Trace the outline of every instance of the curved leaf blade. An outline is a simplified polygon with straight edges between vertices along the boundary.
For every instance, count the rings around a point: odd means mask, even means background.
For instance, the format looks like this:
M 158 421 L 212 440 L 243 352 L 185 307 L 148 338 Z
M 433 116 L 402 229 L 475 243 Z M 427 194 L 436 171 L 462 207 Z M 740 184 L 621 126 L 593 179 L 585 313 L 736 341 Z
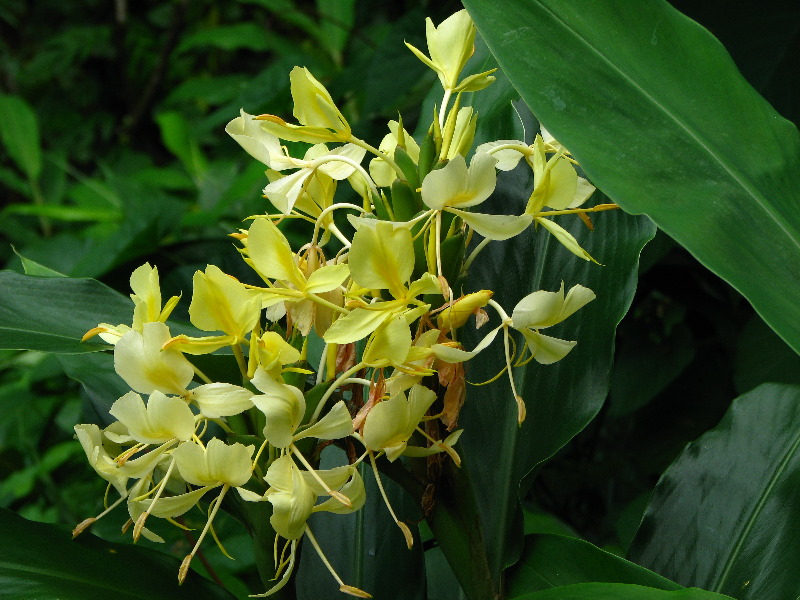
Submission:
M 600 266 L 578 259 L 543 230 L 529 232 L 510 241 L 491 244 L 476 261 L 471 285 L 476 289 L 495 289 L 495 299 L 509 312 L 525 295 L 540 289 L 556 292 L 563 281 L 566 289 L 578 283 L 593 290 L 598 298 L 562 323 L 547 330 L 547 335 L 579 342 L 574 350 L 560 362 L 543 366 L 534 361 L 513 370 L 519 393 L 527 404 L 527 417 L 520 428 L 516 426 L 517 410 L 506 375 L 490 386 L 469 389 L 461 421 L 467 432 L 485 432 L 463 436 L 462 443 L 464 464 L 473 482 L 482 482 L 476 489 L 483 516 L 493 571 L 497 573 L 514 562 L 519 551 L 522 533 L 518 505 L 520 483 L 540 463 L 553 455 L 588 424 L 600 410 L 608 392 L 616 327 L 629 308 L 636 288 L 638 259 L 642 248 L 655 234 L 655 226 L 645 217 L 635 217 L 617 211 L 597 215 L 595 232 L 590 232 L 576 216 L 561 222 L 588 252 L 606 266 Z M 480 361 L 472 361 L 467 377 L 470 382 L 484 381 L 498 374 L 505 365 L 500 344 L 495 341 L 495 347 L 483 351 Z M 522 193 L 526 186 L 507 182 L 491 203 L 507 208 L 528 197 Z M 495 431 L 486 433 L 486 423 L 491 423 Z M 594 202 L 604 202 L 599 194 Z
M 659 0 L 642 3 L 633 11 L 625 0 L 584 3 L 502 0 L 493 4 L 464 0 L 469 11 L 498 61 L 532 110 L 574 154 L 595 184 L 631 213 L 645 213 L 714 272 L 738 289 L 776 332 L 800 353 L 800 218 L 796 209 L 800 184 L 800 136 L 796 127 L 781 117 L 745 81 L 722 46 L 707 31 Z
M 210 600 L 233 600 L 227 591 L 196 574 L 190 574 L 182 586 L 178 586 L 177 577 L 180 561 L 159 552 L 131 545 L 109 543 L 87 533 L 74 540 L 70 540 L 70 533 L 64 528 L 28 521 L 5 509 L 0 509 L 0 539 L 4 540 L 0 548 L 0 600 L 17 600 L 21 598 L 59 598 L 65 600 L 105 600 L 112 597 L 118 600 L 192 600 L 205 597 Z
M 764 384 L 735 400 L 719 426 L 688 446 L 663 475 L 657 486 L 630 552 L 631 559 L 684 585 L 699 586 L 747 600 L 765 598 L 796 598 L 800 592 L 800 491 L 800 386 Z
M 682 589 L 679 585 L 655 573 L 599 548 L 586 541 L 559 535 L 538 534 L 526 536 L 524 553 L 519 562 L 509 570 L 507 578 L 508 596 L 514 598 L 531 592 L 580 583 L 598 582 L 635 584 L 665 590 L 673 590 Z
M 696 588 L 667 591 L 636 585 L 610 583 L 586 583 L 559 587 L 520 596 L 510 597 L 510 600 L 726 600 L 731 600 L 729 596 L 725 596 Z
M 109 349 L 107 343 L 91 341 L 81 344 L 80 339 L 89 329 L 96 327 L 99 321 L 114 323 L 131 322 L 133 305 L 129 299 L 96 280 L 26 276 L 10 271 L 2 271 L 0 275 L 0 348 L 19 350 L 25 349 L 66 354 L 75 354 Z

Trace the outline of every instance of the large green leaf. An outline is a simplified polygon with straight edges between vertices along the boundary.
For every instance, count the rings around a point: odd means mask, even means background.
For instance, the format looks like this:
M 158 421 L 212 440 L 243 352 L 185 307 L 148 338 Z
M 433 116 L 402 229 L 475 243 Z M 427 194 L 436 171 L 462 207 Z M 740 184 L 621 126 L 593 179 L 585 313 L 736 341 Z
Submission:
M 630 305 L 636 287 L 636 269 L 641 248 L 654 234 L 654 227 L 648 219 L 618 212 L 601 214 L 595 219 L 596 231 L 590 232 L 578 218 L 570 218 L 560 221 L 590 254 L 606 265 L 602 267 L 576 258 L 543 229 L 506 242 L 493 244 L 478 258 L 471 286 L 496 290 L 495 299 L 509 312 L 523 296 L 540 289 L 556 291 L 564 281 L 566 289 L 579 283 L 595 291 L 597 299 L 563 323 L 548 330 L 548 335 L 578 341 L 576 348 L 562 361 L 546 367 L 533 362 L 514 370 L 515 380 L 527 405 L 528 415 L 521 427 L 516 426 L 516 406 L 506 377 L 487 387 L 470 388 L 461 421 L 466 430 L 462 443 L 464 461 L 472 480 L 477 482 L 478 505 L 482 508 L 493 572 L 497 573 L 515 560 L 521 538 L 518 503 L 520 481 L 538 464 L 551 456 L 589 423 L 600 409 L 608 391 L 615 328 Z M 497 374 L 504 366 L 501 348 L 496 347 L 481 354 L 481 359 L 470 364 L 468 376 L 469 381 L 483 381 Z M 495 207 L 519 207 L 526 198 L 524 186 L 501 180 L 502 187 L 492 202 Z M 603 202 L 599 193 L 596 202 Z
M 27 521 L 6 509 L 0 509 L 0 583 L 0 600 L 19 600 L 23 598 L 57 598 L 63 600 L 179 600 L 193 600 L 200 598 L 211 600 L 233 599 L 229 592 L 192 572 L 181 587 L 176 578 L 181 561 L 155 551 L 130 545 L 108 543 L 86 532 L 74 541 L 66 528 Z
M 526 536 L 524 552 L 520 560 L 508 573 L 507 583 L 508 597 L 513 598 L 528 593 L 572 584 L 598 582 L 635 584 L 665 590 L 676 590 L 682 587 L 655 573 L 603 550 L 583 540 L 557 535 L 538 534 Z
M 535 114 L 574 154 L 597 185 L 630 213 L 645 213 L 712 270 L 739 290 L 765 319 L 796 351 L 800 351 L 800 217 L 797 209 L 800 186 L 800 136 L 796 127 L 782 118 L 746 83 L 721 45 L 707 31 L 659 0 L 637 3 L 635 11 L 626 0 L 575 3 L 550 0 L 500 0 L 494 3 L 464 0 L 494 55 Z
M 484 598 L 502 589 L 500 572 L 515 561 L 521 551 L 523 525 L 518 503 L 522 479 L 577 434 L 598 412 L 608 391 L 615 328 L 630 305 L 635 289 L 638 257 L 642 247 L 656 232 L 649 219 L 617 213 L 600 213 L 595 219 L 598 231 L 590 232 L 576 216 L 559 220 L 593 256 L 608 266 L 601 267 L 576 258 L 543 230 L 533 230 L 506 242 L 494 242 L 475 260 L 468 279 L 469 290 L 494 289 L 496 299 L 509 312 L 522 297 L 538 289 L 557 290 L 563 281 L 567 288 L 579 283 L 593 289 L 599 298 L 561 325 L 548 330 L 548 335 L 579 341 L 577 348 L 561 363 L 543 367 L 534 362 L 513 371 L 520 391 L 528 406 L 528 417 L 522 427 L 516 427 L 516 405 L 506 378 L 485 387 L 468 387 L 468 397 L 459 423 L 466 428 L 459 447 L 464 460 L 463 475 L 453 469 L 452 480 L 436 487 L 440 495 L 430 524 L 465 592 L 471 598 Z M 507 79 L 498 71 L 498 80 L 489 88 L 464 99 L 480 114 L 475 144 L 497 139 L 522 139 L 525 130 L 530 138 L 537 124 Z M 532 188 L 531 170 L 523 166 L 510 173 L 499 173 L 497 190 L 491 199 L 480 206 L 481 211 L 502 214 L 521 213 Z M 504 366 L 501 340 L 468 365 L 467 379 L 475 383 L 495 376 Z M 475 62 L 469 70 L 485 70 L 497 66 L 478 41 Z M 447 486 L 460 490 L 448 505 Z M 466 342 L 470 348 L 480 338 L 480 331 Z M 599 192 L 590 204 L 607 201 Z M 438 100 L 440 93 L 435 90 L 427 103 Z
M 735 400 L 719 426 L 688 446 L 664 474 L 658 484 L 630 552 L 631 559 L 684 585 L 699 586 L 733 596 L 742 600 L 797 598 L 800 591 L 800 468 L 800 387 L 780 384 L 764 384 Z
M 510 600 L 721 600 L 730 599 L 730 597 L 698 589 L 683 589 L 671 591 L 666 591 L 638 585 L 611 583 L 584 583 L 559 587 L 523 595 L 510 597 Z
M 96 280 L 40 277 L 28 276 L 9 271 L 1 271 L 0 276 L 0 349 L 26 349 L 68 354 L 91 352 L 108 349 L 108 345 L 100 341 L 80 342 L 81 337 L 90 329 L 97 326 L 98 322 L 121 323 L 130 322 L 133 306 L 129 299 Z

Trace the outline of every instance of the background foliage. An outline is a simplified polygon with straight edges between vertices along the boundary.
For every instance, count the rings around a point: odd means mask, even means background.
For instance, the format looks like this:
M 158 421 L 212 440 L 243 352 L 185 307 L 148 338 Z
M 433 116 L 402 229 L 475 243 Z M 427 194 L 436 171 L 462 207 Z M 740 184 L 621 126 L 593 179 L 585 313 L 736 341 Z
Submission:
M 263 172 L 221 130 L 240 110 L 286 114 L 291 109 L 287 74 L 293 65 L 307 65 L 328 87 L 361 138 L 380 139 L 386 121 L 400 112 L 411 127 L 436 77 L 402 46 L 403 39 L 424 48 L 424 17 L 438 22 L 459 8 L 458 3 L 361 0 L 286 0 L 134 2 L 21 3 L 4 0 L 0 1 L 0 188 L 2 192 L 0 259 L 10 270 L 43 276 L 92 277 L 125 294 L 130 270 L 146 261 L 159 265 L 165 295 L 191 290 L 191 273 L 211 262 L 236 275 L 240 267 L 225 236 L 239 226 L 243 216 L 263 212 Z M 530 535 L 508 546 L 500 536 L 488 560 L 496 571 L 524 557 L 506 576 L 508 597 L 549 597 L 536 583 L 555 556 L 583 552 L 598 571 L 625 574 L 604 581 L 595 573 L 567 574 L 558 585 L 605 581 L 627 589 L 575 590 L 575 599 L 613 591 L 614 597 L 637 598 L 635 585 L 663 589 L 665 598 L 683 597 L 674 583 L 636 570 L 622 560 L 637 535 L 629 557 L 682 585 L 715 586 L 713 575 L 699 581 L 656 558 L 647 538 L 669 523 L 651 519 L 636 533 L 656 481 L 688 443 L 718 424 L 736 396 L 744 411 L 747 400 L 764 393 L 761 383 L 800 384 L 800 359 L 761 319 L 735 290 L 707 270 L 661 231 L 642 251 L 637 294 L 617 333 L 613 371 L 608 364 L 591 392 L 598 396 L 578 427 L 541 456 L 526 458 L 534 464 L 558 452 L 521 483 L 522 512 L 488 516 Z M 89 367 L 70 356 L 9 349 L 0 354 L 0 480 L 1 529 L 11 533 L 16 523 L 11 512 L 41 522 L 74 524 L 97 511 L 104 486 L 87 467 L 80 446 L 71 439 L 74 423 L 103 419 L 102 387 L 81 386 L 63 374 L 95 384 L 109 366 L 101 357 Z M 787 119 L 799 123 L 800 9 L 786 5 L 734 9 L 721 2 L 676 2 L 672 4 L 716 34 L 749 82 Z M 219 525 L 233 563 L 208 546 L 204 570 L 239 598 L 260 587 L 248 535 L 233 518 Z M 454 549 L 425 543 L 428 598 L 446 600 L 460 593 L 444 556 Z M 770 415 L 788 414 L 784 419 L 757 421 L 763 435 L 779 435 L 789 466 L 798 450 L 791 434 L 791 388 L 783 388 Z M 1 300 L 0 337 L 12 338 L 20 312 Z M 702 456 L 727 456 L 716 431 L 702 446 Z M 93 531 L 109 541 L 120 541 L 118 522 L 100 522 Z M 383 554 L 352 567 L 356 572 L 392 568 Z M 33 316 L 53 300 L 43 288 L 24 308 Z M 787 481 L 765 482 L 765 503 L 793 480 L 788 466 Z M 624 217 L 601 215 L 597 225 L 612 235 Z M 176 533 L 161 550 L 186 549 L 193 541 Z M 685 502 L 678 489 L 671 497 L 658 496 L 668 513 Z M 686 453 L 664 474 L 667 479 L 691 468 Z M 528 248 L 514 248 L 515 268 L 524 276 Z M 719 426 L 747 440 L 735 416 Z M 479 109 L 484 116 L 511 98 L 495 98 Z M 713 489 L 723 507 L 732 498 L 730 489 Z M 499 117 L 486 120 L 510 135 L 517 123 L 499 124 Z M 608 551 L 598 549 L 554 534 L 580 537 Z M 470 472 L 473 486 L 485 483 L 486 473 Z M 731 141 L 759 156 L 744 136 Z M 740 598 L 741 589 L 723 586 L 718 591 Z M 649 234 L 631 247 L 632 261 Z M 5 273 L 1 293 L 9 289 L 13 276 Z M 529 469 L 511 465 L 518 481 Z M 614 324 L 602 342 L 609 353 Z M 306 573 L 320 568 L 304 557 Z M 408 558 L 418 572 L 423 556 Z M 496 282 L 497 275 L 486 269 L 481 276 Z M 646 227 L 629 221 L 626 232 Z

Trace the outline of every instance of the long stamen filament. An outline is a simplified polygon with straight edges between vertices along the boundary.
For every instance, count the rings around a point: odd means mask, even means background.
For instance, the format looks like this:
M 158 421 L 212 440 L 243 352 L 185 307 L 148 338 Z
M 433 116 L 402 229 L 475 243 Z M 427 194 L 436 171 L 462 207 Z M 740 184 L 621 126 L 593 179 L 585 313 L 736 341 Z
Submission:
M 329 398 L 342 383 L 341 382 L 345 380 L 355 373 L 359 371 L 364 365 L 360 363 L 341 374 L 331 385 L 320 400 L 308 424 L 309 425 L 313 425 L 318 420 L 323 409 Z
M 183 583 L 188 573 L 189 567 L 192 560 L 209 529 L 211 525 L 226 493 L 230 487 L 228 484 L 223 484 L 222 490 L 217 498 L 213 502 L 213 507 L 206 523 L 193 549 L 183 560 L 179 569 L 178 579 L 179 583 Z
M 175 459 L 173 458 L 161 482 L 160 482 L 154 497 L 147 508 L 136 520 L 133 531 L 133 539 L 135 543 L 138 540 L 144 527 L 144 523 L 161 496 L 168 482 L 175 464 Z
M 395 522 L 401 530 L 404 536 L 408 549 L 413 548 L 413 536 L 407 525 L 398 519 L 393 509 L 383 486 L 382 481 L 377 466 L 374 455 L 368 449 L 368 453 L 376 481 L 380 492 L 386 506 Z
M 323 479 L 319 475 L 315 469 L 311 466 L 301 452 L 297 449 L 295 445 L 291 444 L 289 447 L 298 459 L 306 468 L 313 478 L 317 480 L 317 481 L 327 493 L 348 508 L 352 508 L 352 502 L 347 496 L 337 491 L 331 489 Z

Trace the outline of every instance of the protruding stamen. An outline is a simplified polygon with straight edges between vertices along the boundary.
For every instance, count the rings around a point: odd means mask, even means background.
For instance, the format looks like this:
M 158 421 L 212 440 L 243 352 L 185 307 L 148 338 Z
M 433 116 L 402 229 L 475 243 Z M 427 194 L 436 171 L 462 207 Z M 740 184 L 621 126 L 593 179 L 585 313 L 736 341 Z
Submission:
M 352 586 L 346 585 L 334 569 L 323 552 L 316 539 L 313 535 L 310 529 L 306 527 L 305 533 L 323 563 L 340 586 L 339 590 L 350 595 L 362 598 L 371 598 L 372 596 L 366 592 Z
M 322 486 L 326 493 L 341 503 L 349 508 L 353 507 L 351 500 L 345 495 L 337 491 L 331 489 L 322 479 L 316 471 L 307 461 L 300 451 L 292 443 L 290 447 L 292 451 L 306 468 L 313 478 Z
M 190 564 L 205 536 L 209 530 L 217 512 L 226 493 L 230 487 L 228 484 L 224 484 L 218 497 L 212 501 L 213 506 L 205 526 L 202 531 L 192 551 L 184 558 L 179 570 L 178 581 L 182 584 L 188 572 Z
M 174 457 L 159 485 L 153 500 L 147 508 L 136 520 L 133 531 L 133 538 L 134 542 L 138 541 L 144 526 L 145 521 L 150 514 L 153 508 L 163 492 L 168 482 L 175 464 Z
M 121 503 L 128 496 L 121 496 L 120 498 L 98 515 L 95 517 L 88 518 L 80 523 L 73 529 L 72 534 L 73 539 L 79 535 L 95 522 L 107 514 Z
M 413 536 L 407 525 L 398 519 L 390 503 L 384 488 L 382 482 L 373 453 L 369 450 L 368 453 L 378 487 L 386 506 L 395 522 L 401 530 L 404 536 L 408 549 L 413 548 Z

